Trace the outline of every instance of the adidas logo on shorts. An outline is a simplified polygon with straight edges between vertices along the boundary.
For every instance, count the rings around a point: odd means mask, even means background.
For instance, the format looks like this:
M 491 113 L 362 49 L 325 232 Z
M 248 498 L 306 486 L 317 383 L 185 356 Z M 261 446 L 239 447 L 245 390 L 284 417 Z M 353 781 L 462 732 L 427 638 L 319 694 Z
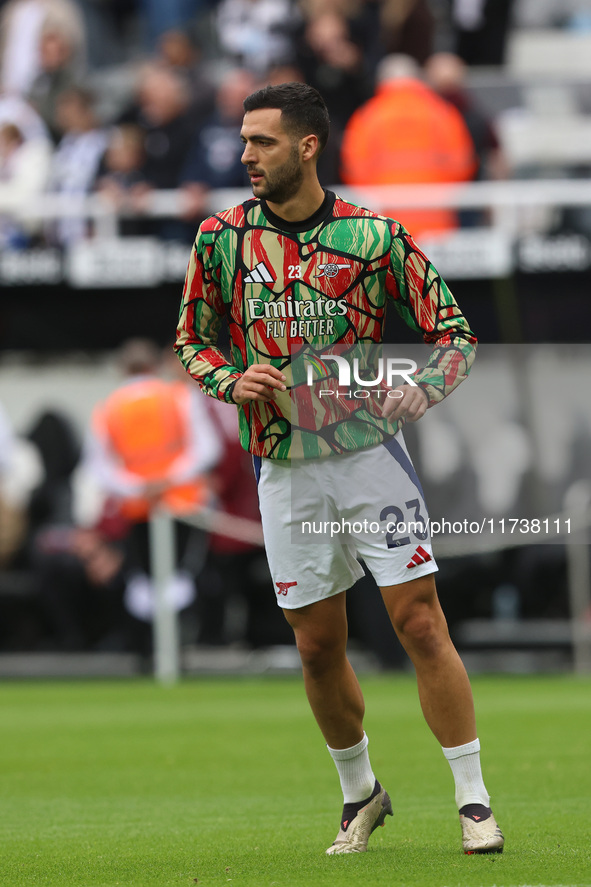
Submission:
M 431 556 L 422 546 L 418 546 L 410 562 L 406 565 L 409 569 L 432 560 Z

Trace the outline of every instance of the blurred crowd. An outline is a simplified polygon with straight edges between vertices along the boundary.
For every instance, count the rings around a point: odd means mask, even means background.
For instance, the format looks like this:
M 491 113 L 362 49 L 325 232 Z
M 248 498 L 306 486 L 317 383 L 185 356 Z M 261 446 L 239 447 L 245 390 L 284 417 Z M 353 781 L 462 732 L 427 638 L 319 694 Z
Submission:
M 303 79 L 321 90 L 331 113 L 332 136 L 320 166 L 325 185 L 458 181 L 506 175 L 507 170 L 494 126 L 475 104 L 465 84 L 467 65 L 502 64 L 513 0 L 173 0 L 5 0 L 0 3 L 0 247 L 20 249 L 40 242 L 65 247 L 93 234 L 87 222 L 77 214 L 77 201 L 95 192 L 122 216 L 122 234 L 148 234 L 191 242 L 197 224 L 205 215 L 208 189 L 246 187 L 238 135 L 244 97 L 263 84 Z M 72 208 L 59 220 L 19 218 L 19 212 L 47 191 Z M 153 191 L 180 189 L 180 201 L 174 218 L 154 220 L 149 213 Z M 414 234 L 451 228 L 458 222 L 451 214 L 425 214 L 408 218 Z
M 256 487 L 250 456 L 239 446 L 237 411 L 200 393 L 169 348 L 164 354 L 151 340 L 135 339 L 123 343 L 116 357 L 122 382 L 101 402 L 96 404 L 82 441 L 67 414 L 52 410 L 40 414 L 26 433 L 15 435 L 3 410 L 0 415 L 0 650 L 129 651 L 150 659 L 155 592 L 152 581 L 150 515 L 155 508 L 164 509 L 173 519 L 176 565 L 165 592 L 180 615 L 183 643 L 215 646 L 236 641 L 254 648 L 291 641 L 289 630 L 275 602 L 262 544 Z M 211 509 L 224 515 L 222 522 L 195 526 L 192 517 L 209 514 Z

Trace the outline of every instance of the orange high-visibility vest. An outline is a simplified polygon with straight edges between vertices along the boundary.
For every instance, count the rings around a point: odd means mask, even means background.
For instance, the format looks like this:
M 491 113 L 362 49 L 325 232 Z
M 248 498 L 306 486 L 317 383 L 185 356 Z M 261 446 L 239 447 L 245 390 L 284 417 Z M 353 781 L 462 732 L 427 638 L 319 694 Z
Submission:
M 378 89 L 376 95 L 355 112 L 348 123 L 343 137 L 341 158 L 343 181 L 351 185 L 450 183 L 470 180 L 476 172 L 476 158 L 473 142 L 468 129 L 459 111 L 418 80 L 401 79 L 384 83 Z M 458 226 L 456 213 L 446 209 L 400 210 L 379 207 L 379 211 L 398 219 L 414 236 L 429 231 L 444 231 Z
M 142 378 L 112 393 L 95 413 L 95 420 L 120 464 L 129 472 L 147 481 L 165 480 L 174 461 L 181 456 L 189 444 L 189 427 L 190 394 L 187 386 L 181 383 L 171 383 L 155 378 Z M 160 501 L 177 514 L 188 513 L 202 506 L 207 498 L 207 487 L 203 478 L 195 478 L 188 482 L 170 486 L 163 494 Z M 123 514 L 132 521 L 146 520 L 149 515 L 150 504 L 146 499 L 133 497 L 120 502 Z

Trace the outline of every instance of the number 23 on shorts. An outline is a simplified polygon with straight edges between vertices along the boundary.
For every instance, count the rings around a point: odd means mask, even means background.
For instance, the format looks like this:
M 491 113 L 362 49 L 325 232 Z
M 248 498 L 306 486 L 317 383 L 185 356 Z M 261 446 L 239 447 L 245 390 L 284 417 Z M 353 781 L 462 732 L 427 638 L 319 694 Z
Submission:
M 417 498 L 404 502 L 407 510 L 406 516 L 402 509 L 394 505 L 387 505 L 381 511 L 379 516 L 381 521 L 387 521 L 385 537 L 387 546 L 389 549 L 411 544 L 411 533 L 418 541 L 425 541 L 428 537 L 427 522 L 420 512 L 420 502 Z

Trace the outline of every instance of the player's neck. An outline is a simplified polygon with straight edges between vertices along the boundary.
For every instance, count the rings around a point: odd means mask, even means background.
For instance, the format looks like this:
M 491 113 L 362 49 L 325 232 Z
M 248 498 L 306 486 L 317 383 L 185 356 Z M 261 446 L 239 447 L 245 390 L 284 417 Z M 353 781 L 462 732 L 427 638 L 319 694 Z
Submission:
M 267 201 L 267 204 L 274 214 L 288 222 L 298 222 L 310 218 L 321 206 L 325 198 L 325 193 L 317 179 L 312 183 L 303 185 L 297 193 L 287 201 L 280 204 Z

